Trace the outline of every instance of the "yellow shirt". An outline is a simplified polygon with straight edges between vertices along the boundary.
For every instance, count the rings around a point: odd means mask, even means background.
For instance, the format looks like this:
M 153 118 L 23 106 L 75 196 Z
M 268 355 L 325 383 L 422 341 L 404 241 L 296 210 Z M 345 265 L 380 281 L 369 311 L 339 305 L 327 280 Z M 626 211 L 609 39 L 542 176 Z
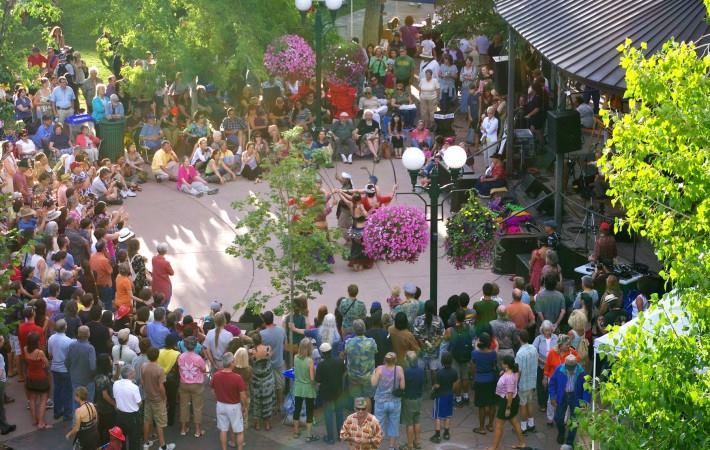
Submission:
M 154 154 L 151 165 L 151 169 L 154 171 L 160 170 L 160 168 L 167 165 L 171 161 L 175 160 L 172 155 L 167 153 L 161 148 Z
M 168 374 L 175 364 L 180 352 L 176 350 L 166 349 L 161 349 L 159 352 L 159 356 L 157 362 L 163 369 L 166 375 Z

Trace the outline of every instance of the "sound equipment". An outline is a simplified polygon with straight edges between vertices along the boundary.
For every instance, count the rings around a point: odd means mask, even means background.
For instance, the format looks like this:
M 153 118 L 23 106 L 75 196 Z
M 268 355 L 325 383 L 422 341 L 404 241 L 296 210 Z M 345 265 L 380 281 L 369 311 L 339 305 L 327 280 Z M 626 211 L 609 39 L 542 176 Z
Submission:
M 494 73 L 493 80 L 496 91 L 501 95 L 507 95 L 508 83 L 508 62 L 509 60 L 507 55 L 492 58 L 492 61 Z M 521 64 L 519 59 L 515 59 L 515 79 L 514 88 L 515 92 L 525 92 L 525 87 L 522 80 L 521 71 Z
M 505 235 L 501 236 L 494 247 L 493 268 L 493 272 L 497 274 L 511 274 L 516 272 L 516 263 L 517 255 L 530 253 L 537 248 L 537 236 L 529 234 L 520 234 L 516 235 Z
M 529 198 L 534 199 L 538 197 L 540 193 L 545 190 L 544 184 L 533 175 L 529 174 L 526 174 L 519 183 L 518 188 L 528 196 Z
M 459 211 L 467 201 L 472 192 L 472 190 L 478 177 L 474 176 L 467 176 L 465 175 L 458 179 L 455 185 L 456 191 L 451 194 L 451 200 L 450 209 L 452 214 Z
M 556 154 L 566 153 L 579 150 L 581 147 L 581 126 L 579 113 L 575 110 L 562 110 L 560 111 L 548 111 L 547 125 L 548 135 L 548 143 L 551 150 Z

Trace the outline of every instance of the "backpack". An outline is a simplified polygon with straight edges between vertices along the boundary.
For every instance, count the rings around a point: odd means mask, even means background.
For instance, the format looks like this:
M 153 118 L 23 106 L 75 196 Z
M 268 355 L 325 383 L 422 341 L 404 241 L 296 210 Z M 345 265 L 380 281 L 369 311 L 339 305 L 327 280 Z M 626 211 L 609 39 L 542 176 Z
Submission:
M 57 78 L 64 76 L 69 84 L 73 83 L 73 78 L 72 76 L 67 69 L 66 65 L 70 63 L 63 63 L 65 64 L 60 64 L 58 65 L 56 70 L 57 74 Z
M 457 362 L 462 363 L 466 363 L 470 361 L 473 348 L 473 338 L 470 327 L 464 326 L 464 332 L 458 332 L 456 327 L 452 328 L 452 337 L 450 345 L 450 349 L 453 359 Z

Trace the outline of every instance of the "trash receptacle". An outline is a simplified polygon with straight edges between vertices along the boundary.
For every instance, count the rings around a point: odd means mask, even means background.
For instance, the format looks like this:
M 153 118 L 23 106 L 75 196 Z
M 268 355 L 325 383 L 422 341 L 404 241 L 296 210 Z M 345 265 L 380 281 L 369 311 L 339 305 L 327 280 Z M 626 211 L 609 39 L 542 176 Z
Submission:
M 123 155 L 124 150 L 123 139 L 126 122 L 125 118 L 118 120 L 106 121 L 104 120 L 98 123 L 98 135 L 101 139 L 101 143 L 99 149 L 101 158 L 110 158 L 112 162 L 115 162 L 119 157 Z

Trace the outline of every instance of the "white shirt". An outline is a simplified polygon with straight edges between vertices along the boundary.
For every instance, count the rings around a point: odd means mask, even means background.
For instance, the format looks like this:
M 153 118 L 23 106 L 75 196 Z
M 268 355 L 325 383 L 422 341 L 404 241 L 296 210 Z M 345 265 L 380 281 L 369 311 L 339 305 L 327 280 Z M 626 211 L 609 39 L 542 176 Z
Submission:
M 499 121 L 495 116 L 491 117 L 486 116 L 482 121 L 481 130 L 484 135 L 486 139 L 486 143 L 489 144 L 497 142 L 498 138 L 498 131 Z
M 215 337 L 216 329 L 211 329 L 207 334 L 203 343 L 203 344 L 210 352 L 215 360 L 221 361 L 222 357 L 233 337 L 233 335 L 228 331 L 224 329 L 221 330 L 219 336 L 217 343 L 215 345 Z
M 119 379 L 113 383 L 113 394 L 116 404 L 117 411 L 128 413 L 133 413 L 138 411 L 142 399 L 140 393 L 138 386 L 134 384 L 131 380 L 125 379 Z
M 28 139 L 27 141 L 21 139 L 16 142 L 16 146 L 18 147 L 19 152 L 21 156 L 33 156 L 36 151 L 36 146 L 32 140 Z
M 421 40 L 422 54 L 433 55 L 433 51 L 436 47 L 436 45 L 431 39 Z
M 439 81 L 435 78 L 428 80 L 425 78 L 421 79 L 419 87 L 420 91 L 420 100 L 433 100 L 438 99 L 437 92 L 440 88 Z
M 190 162 L 190 164 L 194 166 L 198 161 L 205 162 L 210 153 L 209 150 L 207 152 L 203 152 L 203 150 L 198 146 L 195 151 L 193 156 Z
M 139 346 L 139 338 L 135 335 L 129 334 L 127 346 L 131 350 L 137 355 L 141 354 Z M 118 337 L 115 333 L 112 337 L 112 342 L 114 346 L 118 344 Z
M 120 360 L 127 364 L 131 364 L 136 356 L 137 356 L 135 352 L 126 345 L 120 346 L 122 345 L 115 345 L 112 349 L 112 360 L 115 362 Z
M 420 65 L 419 77 L 420 81 L 426 79 L 426 70 L 432 70 L 432 78 L 437 79 L 439 74 L 440 69 L 440 65 L 436 60 L 432 60 L 428 61 L 427 60 L 423 60 Z
M 580 115 L 580 120 L 582 128 L 593 128 L 594 122 L 594 111 L 592 106 L 587 103 L 581 103 L 576 109 Z

